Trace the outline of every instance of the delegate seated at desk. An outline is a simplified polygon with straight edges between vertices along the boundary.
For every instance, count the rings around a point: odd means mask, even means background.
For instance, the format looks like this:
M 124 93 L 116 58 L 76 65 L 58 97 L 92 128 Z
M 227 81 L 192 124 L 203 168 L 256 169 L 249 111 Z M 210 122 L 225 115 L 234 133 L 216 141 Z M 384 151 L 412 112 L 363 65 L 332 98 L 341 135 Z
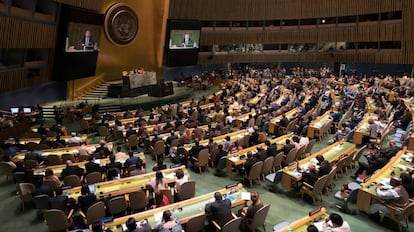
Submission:
M 205 211 L 208 216 L 210 221 L 215 221 L 221 228 L 228 222 L 232 219 L 233 219 L 231 201 L 228 199 L 223 199 L 223 195 L 219 192 L 215 192 L 214 195 L 215 201 L 210 203 L 207 203 L 205 207 Z

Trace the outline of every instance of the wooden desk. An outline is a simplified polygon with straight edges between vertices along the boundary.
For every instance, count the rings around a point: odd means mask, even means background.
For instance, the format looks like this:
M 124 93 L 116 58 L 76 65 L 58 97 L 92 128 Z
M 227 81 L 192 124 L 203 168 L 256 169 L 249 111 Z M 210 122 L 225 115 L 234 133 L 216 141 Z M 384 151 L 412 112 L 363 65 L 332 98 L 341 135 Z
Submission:
M 217 136 L 213 138 L 214 142 L 218 144 L 222 144 L 227 136 L 229 136 L 231 142 L 239 141 L 241 139 L 248 133 L 247 130 L 239 130 L 234 132 L 233 132 L 218 136 Z M 207 146 L 209 142 L 209 139 L 199 140 L 199 144 L 203 146 Z M 184 148 L 188 151 L 194 146 L 194 143 L 190 144 L 184 144 Z
M 226 164 L 226 172 L 229 174 L 233 173 L 232 172 L 232 167 L 242 165 L 247 161 L 244 159 L 240 159 L 240 156 L 245 155 L 249 152 L 256 153 L 257 153 L 257 148 L 260 147 L 265 149 L 268 147 L 263 143 L 257 145 L 249 147 L 238 152 L 230 154 L 228 154 Z M 270 143 L 273 144 L 277 144 L 277 150 L 282 150 L 285 143 L 286 139 L 290 139 L 294 136 L 293 132 L 288 134 L 284 135 L 271 140 Z
M 128 193 L 145 189 L 145 186 L 149 180 L 154 179 L 156 172 L 151 172 L 140 175 L 134 176 L 118 179 L 120 180 L 114 180 L 96 183 L 95 185 L 96 189 L 95 193 L 97 197 L 112 197 L 126 194 Z M 181 166 L 176 168 L 170 169 L 162 170 L 166 183 L 172 183 L 176 181 L 175 172 L 178 169 L 183 169 L 184 173 L 189 177 L 189 173 L 185 166 Z M 63 191 L 69 195 L 67 196 L 74 198 L 76 202 L 81 194 L 81 186 Z
M 61 126 L 60 128 L 62 131 L 64 135 L 68 135 L 67 130 L 68 129 L 64 126 Z M 32 132 L 38 133 L 38 126 L 36 127 L 31 127 Z M 50 127 L 44 127 L 48 130 L 46 131 L 50 131 Z
M 307 137 L 309 137 L 311 139 L 315 137 L 315 133 L 316 131 L 320 131 L 324 125 L 328 123 L 329 121 L 333 121 L 332 120 L 330 117 L 330 115 L 331 111 L 329 110 L 310 123 L 309 128 L 308 126 Z
M 236 127 L 239 128 L 250 119 L 250 116 L 254 117 L 256 114 L 256 112 L 252 112 L 254 111 L 247 113 L 237 116 L 234 118 Z
M 165 206 L 154 209 L 149 210 L 135 214 L 125 216 L 120 218 L 116 218 L 113 222 L 106 223 L 107 227 L 111 228 L 115 232 L 122 232 L 121 226 L 131 217 L 135 218 L 137 222 L 146 219 L 153 229 L 159 221 L 160 223 L 159 218 L 162 213 L 167 210 L 171 211 L 175 217 L 179 219 L 181 224 L 186 224 L 190 218 L 203 214 L 204 214 L 205 205 L 214 199 L 214 192 L 213 192 L 182 201 Z M 246 191 L 241 184 L 238 185 L 229 189 L 222 189 L 217 191 L 223 194 L 222 195 L 226 194 L 231 199 L 233 208 L 238 206 L 245 205 L 246 201 L 241 198 L 241 193 Z
M 291 224 L 276 231 L 277 232 L 285 232 L 289 231 L 306 232 L 308 226 L 312 224 L 313 224 L 315 219 L 318 218 L 320 222 L 323 222 L 326 217 L 328 216 L 326 213 L 326 209 L 322 207 L 319 212 L 316 213 L 311 216 L 306 216 L 296 221 L 291 223 Z
M 55 175 L 59 177 L 61 177 L 62 169 L 66 168 L 66 164 L 62 164 L 60 165 L 48 166 L 44 168 L 42 168 L 34 169 L 33 171 L 35 175 L 44 175 L 47 168 L 48 169 L 52 169 Z M 95 163 L 97 163 L 102 167 L 103 167 L 110 162 L 109 158 L 104 158 L 106 159 L 96 159 Z M 116 162 L 120 162 L 122 164 L 126 163 L 125 162 L 129 157 L 128 155 L 125 155 L 121 156 L 117 156 L 116 158 Z M 143 165 L 145 166 L 146 160 L 144 153 L 140 152 L 142 153 L 135 154 L 134 156 L 139 157 L 143 161 Z M 72 164 L 77 165 L 82 168 L 85 169 L 85 164 L 89 162 L 90 161 L 85 161 L 81 162 L 74 163 Z
M 42 140 L 39 138 L 23 138 L 18 140 L 22 144 L 33 143 L 37 143 L 37 144 Z M 67 144 L 69 140 L 69 139 L 73 137 L 69 135 L 67 136 L 62 136 L 61 135 L 60 140 L 64 140 Z M 81 140 L 82 138 L 82 142 L 88 142 L 88 138 L 87 135 L 82 135 Z M 47 137 L 46 140 L 49 141 L 55 141 L 56 139 L 56 137 Z M 9 139 L 4 142 L 11 144 L 15 144 L 15 140 L 11 140 Z
M 405 146 L 403 149 L 398 152 L 396 156 L 391 159 L 383 168 L 371 176 L 369 180 L 362 184 L 358 192 L 357 201 L 357 207 L 361 210 L 368 212 L 370 208 L 372 199 L 378 199 L 376 192 L 376 184 L 380 183 L 389 185 L 389 181 L 391 176 L 391 172 L 394 171 L 396 176 L 398 176 L 403 172 L 405 172 L 407 167 L 412 167 L 411 161 L 413 158 L 413 151 L 409 151 Z
M 370 97 L 366 97 L 367 111 L 367 113 L 372 113 L 379 107 L 375 104 L 374 99 L 373 99 Z
M 166 140 L 171 134 L 171 132 L 167 133 L 159 134 L 158 137 L 165 141 L 166 141 Z M 204 131 L 208 131 L 208 125 L 205 125 L 197 127 Z M 179 137 L 179 138 L 181 137 L 180 132 L 181 131 L 176 131 L 173 133 Z M 187 128 L 192 132 L 194 132 L 192 131 L 196 128 Z M 154 137 L 152 134 L 150 137 L 150 139 L 151 141 Z
M 333 144 L 317 152 L 306 158 L 299 161 L 299 165 L 302 167 L 307 164 L 318 155 L 323 155 L 324 158 L 332 164 L 339 160 L 341 158 L 348 155 L 356 148 L 355 144 L 347 142 L 340 141 Z M 292 190 L 292 183 L 300 181 L 302 179 L 302 175 L 297 169 L 297 164 L 285 167 L 282 174 L 282 186 L 287 190 Z
M 139 117 L 132 117 L 134 118 L 121 119 L 119 120 L 123 125 L 134 124 L 137 119 L 138 121 Z M 109 128 L 113 128 L 117 125 L 115 125 L 115 120 L 113 120 L 108 122 Z M 149 118 L 149 116 L 148 115 L 141 117 L 144 119 L 148 122 Z
M 283 118 L 282 115 L 280 115 L 276 117 L 271 119 L 269 123 L 269 125 L 268 132 L 274 134 L 276 133 L 276 129 L 279 124 L 280 120 Z M 297 115 L 301 110 L 299 107 L 297 107 L 289 111 L 284 114 L 289 121 L 290 121 L 296 117 Z
M 74 146 L 72 147 L 68 147 L 53 149 L 46 149 L 41 151 L 41 155 L 44 159 L 45 158 L 50 154 L 61 156 L 64 154 L 71 154 L 78 155 L 80 146 Z M 23 161 L 26 153 L 20 152 L 14 157 L 13 156 L 13 161 Z M 92 154 L 96 149 L 96 148 L 100 146 L 100 144 L 91 144 L 86 146 L 91 152 Z M 106 144 L 106 145 L 111 152 L 113 150 L 113 146 L 112 142 L 110 142 Z
M 368 120 L 372 117 L 377 116 L 376 114 L 370 113 L 366 113 L 364 116 L 364 117 L 355 130 L 353 140 L 354 143 L 360 145 L 358 144 L 362 144 L 362 141 L 364 136 L 369 136 L 370 133 L 369 133 L 368 129 L 369 125 Z

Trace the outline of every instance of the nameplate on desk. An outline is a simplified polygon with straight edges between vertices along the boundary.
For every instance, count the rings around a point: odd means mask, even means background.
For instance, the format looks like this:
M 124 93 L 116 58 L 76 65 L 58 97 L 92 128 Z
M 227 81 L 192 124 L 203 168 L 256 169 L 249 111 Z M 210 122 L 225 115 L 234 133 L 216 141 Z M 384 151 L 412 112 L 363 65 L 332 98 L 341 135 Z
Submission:
M 316 209 L 315 209 L 311 211 L 310 211 L 308 215 L 311 216 L 316 214 L 320 212 L 322 208 L 321 207 Z
M 233 182 L 233 183 L 226 185 L 225 188 L 228 189 L 236 186 L 240 183 L 238 182 Z

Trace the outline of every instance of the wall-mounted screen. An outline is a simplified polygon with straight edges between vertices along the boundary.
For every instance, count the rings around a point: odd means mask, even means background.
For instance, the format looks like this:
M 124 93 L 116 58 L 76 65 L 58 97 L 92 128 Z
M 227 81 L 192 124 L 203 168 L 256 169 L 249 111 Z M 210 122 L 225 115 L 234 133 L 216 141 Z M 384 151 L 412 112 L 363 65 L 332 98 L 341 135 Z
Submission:
M 102 30 L 102 26 L 89 24 L 69 22 L 67 35 L 65 43 L 65 52 L 81 52 L 98 50 L 99 46 L 97 45 L 100 40 L 100 34 Z
M 169 19 L 168 22 L 168 27 L 165 48 L 165 65 L 169 67 L 178 66 L 186 66 L 193 65 L 197 64 L 198 60 L 198 52 L 200 37 L 201 25 L 200 21 L 196 20 L 191 20 Z
M 58 22 L 58 36 L 57 34 L 53 77 L 55 80 L 64 81 L 94 76 L 96 69 L 96 65 L 98 57 L 100 37 L 103 27 L 104 19 L 104 15 L 96 12 L 74 7 L 64 4 L 61 5 Z
M 199 44 L 200 32 L 200 30 L 171 30 L 170 33 L 169 48 L 172 49 L 191 49 L 198 48 Z

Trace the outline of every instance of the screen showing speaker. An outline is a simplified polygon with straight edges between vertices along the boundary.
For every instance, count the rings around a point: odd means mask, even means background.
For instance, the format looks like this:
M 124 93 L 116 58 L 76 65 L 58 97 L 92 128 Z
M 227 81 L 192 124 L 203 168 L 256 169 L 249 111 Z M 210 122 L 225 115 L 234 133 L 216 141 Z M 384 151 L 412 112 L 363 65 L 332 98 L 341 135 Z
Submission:
M 102 32 L 104 21 L 104 15 L 96 12 L 74 7 L 62 3 L 60 10 L 55 55 L 53 76 L 54 80 L 60 81 L 64 81 L 77 79 L 94 76 L 96 69 L 96 65 L 98 57 L 100 36 Z
M 200 39 L 201 25 L 200 21 L 196 20 L 185 20 L 169 19 L 165 49 L 165 60 L 164 64 L 169 67 L 195 65 L 198 61 L 198 51 Z

